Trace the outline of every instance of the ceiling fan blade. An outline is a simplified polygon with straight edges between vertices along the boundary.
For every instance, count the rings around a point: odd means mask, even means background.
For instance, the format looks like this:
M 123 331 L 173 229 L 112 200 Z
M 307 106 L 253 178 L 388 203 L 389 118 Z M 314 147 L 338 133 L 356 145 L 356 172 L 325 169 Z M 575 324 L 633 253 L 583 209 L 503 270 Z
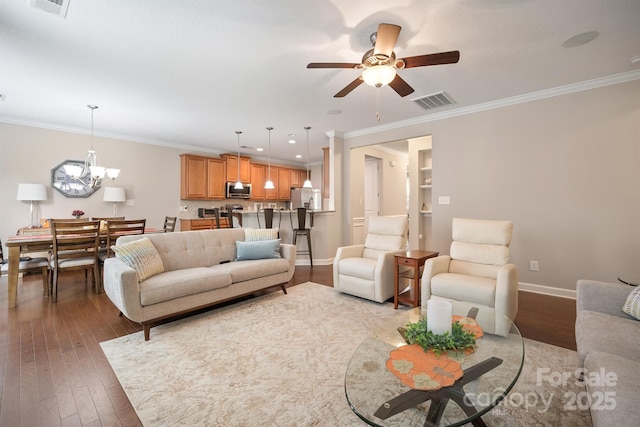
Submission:
M 406 81 L 396 74 L 395 78 L 388 85 L 393 89 L 402 97 L 406 96 L 414 92 L 414 90 Z
M 363 83 L 362 77 L 358 77 L 344 88 L 336 94 L 333 96 L 337 98 L 346 96 L 348 94 L 356 88 L 361 84 Z
M 404 58 L 402 60 L 405 64 L 404 68 L 408 68 L 425 66 L 446 64 L 457 63 L 460 57 L 460 51 L 450 51 L 448 52 L 444 52 L 432 54 L 422 55 Z
M 386 56 L 387 58 L 391 56 L 399 35 L 401 27 L 396 25 L 381 23 L 378 27 L 374 49 L 374 55 L 382 54 Z
M 362 64 L 354 63 L 309 63 L 307 66 L 308 69 L 315 68 L 354 68 Z

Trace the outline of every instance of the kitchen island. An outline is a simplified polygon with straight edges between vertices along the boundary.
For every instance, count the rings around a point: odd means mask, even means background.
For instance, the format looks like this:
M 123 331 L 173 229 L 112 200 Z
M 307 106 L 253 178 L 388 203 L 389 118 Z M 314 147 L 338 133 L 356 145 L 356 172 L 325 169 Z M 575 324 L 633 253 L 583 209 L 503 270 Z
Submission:
M 337 247 L 333 241 L 338 236 L 331 236 L 329 232 L 330 228 L 329 223 L 336 220 L 336 215 L 335 211 L 307 211 L 306 227 L 312 229 L 311 234 L 312 248 L 314 264 L 319 265 L 326 265 L 331 264 Z M 293 243 L 293 229 L 297 227 L 297 210 L 290 210 L 280 209 L 274 210 L 273 223 L 273 228 L 279 228 L 280 238 L 283 243 Z M 244 210 L 239 212 L 242 216 L 243 228 L 265 228 L 264 211 L 256 211 Z M 309 259 L 309 255 L 300 255 L 296 261 L 296 265 L 310 265 Z M 307 251 L 307 243 L 306 239 L 298 239 L 297 244 L 300 251 Z M 311 214 L 313 214 L 313 222 L 311 222 Z

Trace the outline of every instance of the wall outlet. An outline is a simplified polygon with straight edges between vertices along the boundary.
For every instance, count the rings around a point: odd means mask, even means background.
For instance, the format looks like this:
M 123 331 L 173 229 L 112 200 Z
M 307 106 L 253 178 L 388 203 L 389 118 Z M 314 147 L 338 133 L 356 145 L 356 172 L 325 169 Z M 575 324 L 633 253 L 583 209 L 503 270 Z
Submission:
M 539 269 L 538 261 L 532 260 L 530 262 L 530 271 L 538 271 Z
M 188 208 L 188 206 L 186 205 L 181 205 L 183 206 L 179 206 L 179 211 L 182 212 L 186 212 Z
M 450 197 L 448 196 L 439 196 L 438 201 L 439 204 L 442 205 L 446 205 L 450 204 Z
M 129 206 L 134 206 L 134 199 L 127 199 L 126 201 L 126 205 Z

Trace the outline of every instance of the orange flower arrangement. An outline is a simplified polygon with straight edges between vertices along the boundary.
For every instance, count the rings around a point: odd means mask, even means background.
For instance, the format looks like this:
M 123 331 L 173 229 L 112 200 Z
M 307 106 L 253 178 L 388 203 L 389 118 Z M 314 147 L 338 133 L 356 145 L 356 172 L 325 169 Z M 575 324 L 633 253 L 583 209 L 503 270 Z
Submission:
M 453 385 L 463 374 L 460 363 L 452 359 L 445 355 L 436 355 L 434 351 L 425 352 L 421 346 L 417 344 L 400 346 L 399 348 L 390 352 L 390 356 L 386 364 L 387 368 L 405 385 L 411 388 L 421 390 L 434 390 Z

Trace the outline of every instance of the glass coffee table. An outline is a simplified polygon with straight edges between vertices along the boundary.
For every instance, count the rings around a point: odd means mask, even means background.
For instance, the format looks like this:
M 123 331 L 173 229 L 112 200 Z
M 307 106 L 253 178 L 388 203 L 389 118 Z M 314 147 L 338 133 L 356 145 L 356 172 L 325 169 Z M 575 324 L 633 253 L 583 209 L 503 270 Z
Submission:
M 483 329 L 484 336 L 478 339 L 476 351 L 461 360 L 463 376 L 451 386 L 432 391 L 415 390 L 404 385 L 386 366 L 391 351 L 406 344 L 397 329 L 418 321 L 426 312 L 426 308 L 418 307 L 400 314 L 377 330 L 360 344 L 350 360 L 345 377 L 345 390 L 347 399 L 354 413 L 371 426 L 460 426 L 470 422 L 475 426 L 486 426 L 480 417 L 489 411 L 503 399 L 515 384 L 520 374 L 524 359 L 524 344 L 517 327 L 505 316 L 495 316 L 491 308 L 474 306 L 479 310 L 472 315 Z M 453 315 L 467 316 L 471 305 L 453 302 Z M 495 334 L 496 329 L 502 333 Z

